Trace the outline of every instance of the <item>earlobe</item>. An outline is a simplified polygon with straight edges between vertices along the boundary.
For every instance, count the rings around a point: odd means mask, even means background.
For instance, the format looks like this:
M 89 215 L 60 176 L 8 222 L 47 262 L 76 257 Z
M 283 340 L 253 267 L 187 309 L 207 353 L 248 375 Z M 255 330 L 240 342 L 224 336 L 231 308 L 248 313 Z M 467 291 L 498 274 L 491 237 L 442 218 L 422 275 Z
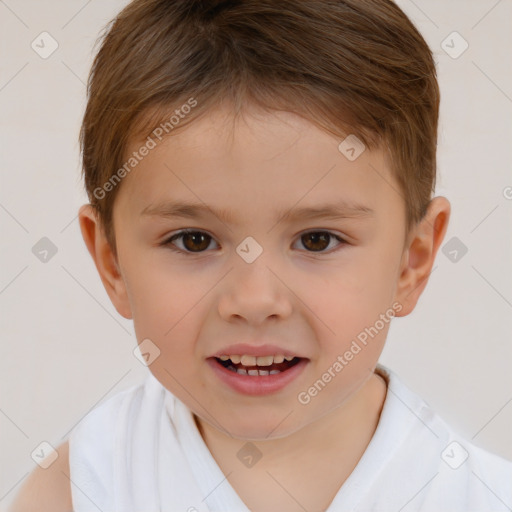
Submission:
M 118 262 L 105 235 L 96 211 L 93 206 L 89 204 L 85 204 L 79 210 L 79 221 L 83 239 L 99 273 L 100 277 L 110 299 L 118 312 L 127 319 L 131 319 L 132 315 L 125 282 L 122 275 Z
M 431 200 L 426 213 L 422 220 L 412 229 L 407 246 L 404 251 L 395 299 L 402 304 L 403 308 L 397 316 L 405 316 L 412 312 L 429 279 L 437 252 L 446 234 L 450 213 L 450 203 L 445 197 L 437 197 Z

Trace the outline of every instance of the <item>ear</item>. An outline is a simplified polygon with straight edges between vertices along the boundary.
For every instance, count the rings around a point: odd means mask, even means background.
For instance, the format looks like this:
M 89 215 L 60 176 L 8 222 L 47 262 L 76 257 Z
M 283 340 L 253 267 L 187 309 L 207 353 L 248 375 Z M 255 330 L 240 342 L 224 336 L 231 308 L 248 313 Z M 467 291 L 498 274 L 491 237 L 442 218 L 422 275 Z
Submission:
M 92 205 L 86 204 L 79 209 L 79 221 L 82 235 L 88 250 L 93 259 L 103 284 L 113 304 L 118 312 L 127 319 L 131 319 L 132 315 L 125 282 L 123 278 L 116 258 L 109 243 L 108 242 L 96 211 Z
M 405 316 L 412 312 L 429 279 L 437 252 L 445 236 L 450 215 L 450 203 L 445 197 L 436 197 L 430 201 L 427 211 L 422 219 L 412 228 L 408 236 L 402 259 L 399 278 L 395 298 L 404 308 L 395 316 Z

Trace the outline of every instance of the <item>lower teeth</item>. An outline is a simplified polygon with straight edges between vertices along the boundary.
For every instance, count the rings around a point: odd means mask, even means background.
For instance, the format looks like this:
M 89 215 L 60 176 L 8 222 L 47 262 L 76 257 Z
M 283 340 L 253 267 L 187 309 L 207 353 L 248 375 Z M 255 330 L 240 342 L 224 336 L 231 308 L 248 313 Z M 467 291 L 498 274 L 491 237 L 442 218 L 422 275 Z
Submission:
M 228 369 L 241 375 L 258 376 L 274 375 L 275 374 L 281 373 L 281 371 L 279 370 L 254 370 L 256 369 L 247 370 L 243 368 L 236 369 L 234 366 L 231 365 L 227 367 Z

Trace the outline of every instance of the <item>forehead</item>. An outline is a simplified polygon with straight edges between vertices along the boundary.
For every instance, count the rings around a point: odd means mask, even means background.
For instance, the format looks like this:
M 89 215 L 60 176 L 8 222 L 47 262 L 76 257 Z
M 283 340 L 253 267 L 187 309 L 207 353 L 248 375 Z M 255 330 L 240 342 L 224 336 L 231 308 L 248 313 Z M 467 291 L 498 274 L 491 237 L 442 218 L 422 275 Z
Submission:
M 193 121 L 160 141 L 125 179 L 122 184 L 121 201 L 131 205 L 131 210 L 141 214 L 169 202 L 193 202 L 199 205 L 223 208 L 226 218 L 245 211 L 249 217 L 262 214 L 261 208 L 279 210 L 280 214 L 293 206 L 305 209 L 340 202 L 364 210 L 375 210 L 391 201 L 400 202 L 400 195 L 383 151 L 366 149 L 354 160 L 350 160 L 338 149 L 343 136 L 337 137 L 318 128 L 315 124 L 291 112 L 265 112 L 253 110 L 235 117 L 231 110 L 219 109 Z M 141 145 L 134 142 L 129 148 L 128 156 Z

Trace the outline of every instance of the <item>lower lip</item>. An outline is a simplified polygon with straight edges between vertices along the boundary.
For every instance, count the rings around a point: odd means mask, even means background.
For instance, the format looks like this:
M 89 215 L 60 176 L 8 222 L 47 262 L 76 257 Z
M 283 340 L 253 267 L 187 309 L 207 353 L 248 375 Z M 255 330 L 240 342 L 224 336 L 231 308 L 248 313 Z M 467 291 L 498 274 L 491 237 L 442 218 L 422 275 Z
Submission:
M 207 362 L 219 378 L 225 383 L 237 392 L 247 395 L 256 396 L 267 395 L 279 391 L 300 375 L 309 361 L 304 358 L 290 368 L 277 374 L 260 376 L 242 375 L 227 369 L 223 366 L 214 358 L 208 358 Z

